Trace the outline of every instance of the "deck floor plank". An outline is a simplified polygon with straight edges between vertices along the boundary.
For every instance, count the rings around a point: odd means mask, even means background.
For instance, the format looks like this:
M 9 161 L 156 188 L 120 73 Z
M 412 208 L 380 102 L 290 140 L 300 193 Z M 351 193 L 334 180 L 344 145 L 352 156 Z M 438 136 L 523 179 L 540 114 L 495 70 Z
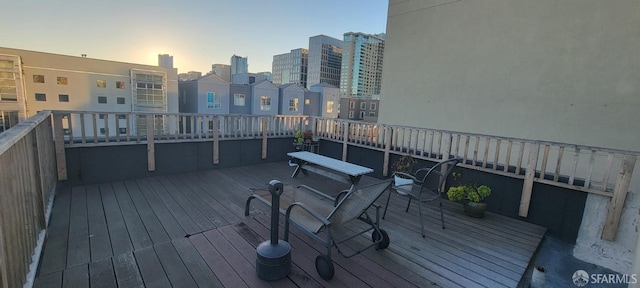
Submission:
M 86 188 L 87 200 L 88 219 L 89 231 L 89 238 L 91 262 L 95 262 L 104 259 L 112 257 L 113 255 L 109 234 L 99 187 L 96 185 L 91 185 Z
M 70 217 L 68 246 L 67 257 L 67 268 L 70 268 L 79 265 L 90 263 L 90 252 L 89 235 L 88 216 L 86 196 L 86 191 L 84 186 L 80 186 L 72 188 Z
M 105 216 L 113 253 L 113 255 L 119 255 L 133 250 L 133 245 L 122 214 L 113 189 L 112 184 L 108 183 L 99 186 Z
M 312 173 L 291 178 L 294 169 L 285 162 L 276 162 L 125 181 L 75 187 L 57 191 L 54 207 L 35 287 L 62 287 L 69 284 L 97 287 L 426 287 L 513 287 L 517 285 L 545 232 L 545 228 L 489 212 L 485 218 L 477 219 L 464 215 L 461 204 L 444 201 L 446 230 L 441 228 L 437 203 L 426 203 L 424 214 L 426 238 L 421 237 L 417 206 L 413 203 L 406 213 L 406 198 L 392 192 L 386 219 L 380 222 L 391 238 L 390 246 L 383 250 L 368 249 L 350 258 L 344 258 L 333 248 L 332 257 L 336 273 L 332 280 L 326 281 L 320 278 L 315 269 L 315 258 L 327 250 L 297 228 L 292 227 L 289 241 L 292 246 L 292 269 L 290 274 L 281 280 L 269 282 L 258 278 L 256 272 L 256 246 L 270 238 L 269 207 L 257 201 L 252 201 L 249 218 L 244 216 L 244 206 L 252 188 L 266 188 L 270 180 L 278 180 L 287 185 L 308 185 L 334 196 L 348 185 Z M 371 243 L 370 232 L 354 238 L 340 248 L 350 252 Z M 361 180 L 362 184 L 373 183 L 378 179 L 364 176 Z M 384 193 L 377 203 L 384 206 L 388 195 Z M 281 217 L 280 239 L 284 229 Z
M 140 218 L 153 244 L 165 243 L 170 241 L 170 237 L 166 232 L 164 228 L 137 185 L 135 181 L 126 181 L 124 184 Z
M 89 264 L 89 272 L 90 286 L 93 288 L 117 288 L 117 285 L 112 260 L 111 258 L 106 258 Z

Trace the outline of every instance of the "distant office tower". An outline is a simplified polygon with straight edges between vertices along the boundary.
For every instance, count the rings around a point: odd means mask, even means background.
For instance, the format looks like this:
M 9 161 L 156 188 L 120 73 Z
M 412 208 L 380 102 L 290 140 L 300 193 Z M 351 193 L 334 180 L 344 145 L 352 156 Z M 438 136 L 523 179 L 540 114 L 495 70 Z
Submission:
M 231 75 L 243 73 L 248 73 L 248 58 L 235 55 L 234 54 L 231 58 Z
M 260 72 L 254 73 L 257 75 L 264 76 L 264 78 L 268 81 L 272 82 L 273 80 L 272 72 L 266 71 L 262 72 Z
M 308 60 L 309 50 L 303 48 L 299 48 L 290 51 L 290 52 L 273 56 L 272 71 L 273 82 L 275 85 L 292 84 L 296 84 L 307 89 L 307 78 Z
M 202 77 L 202 73 L 197 71 L 190 71 L 186 73 L 182 73 L 178 74 L 178 79 L 179 81 L 183 81 L 194 80 L 199 78 Z
M 385 33 L 374 35 L 359 33 L 349 32 L 344 34 L 344 38 L 340 85 L 340 97 L 369 98 L 373 95 L 379 95 L 381 86 L 384 47 L 385 41 Z
M 168 68 L 173 68 L 173 56 L 172 56 L 168 54 L 158 54 L 158 66 Z
M 318 35 L 309 38 L 308 75 L 307 86 L 310 86 L 321 83 L 327 83 L 334 86 L 339 87 L 341 74 L 342 50 L 343 41 L 323 35 Z
M 213 64 L 212 67 L 212 73 L 219 76 L 220 77 L 228 82 L 231 82 L 231 65 L 221 64 Z

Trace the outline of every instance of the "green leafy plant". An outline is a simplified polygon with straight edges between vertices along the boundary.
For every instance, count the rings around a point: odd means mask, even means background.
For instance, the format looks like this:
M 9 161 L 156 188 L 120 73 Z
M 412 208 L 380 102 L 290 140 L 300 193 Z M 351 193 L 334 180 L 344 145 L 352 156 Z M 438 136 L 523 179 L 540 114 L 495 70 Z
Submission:
M 294 135 L 295 138 L 294 143 L 294 144 L 298 145 L 302 145 L 304 142 L 304 134 L 301 130 L 297 130 Z
M 453 186 L 448 189 L 447 194 L 449 200 L 454 201 L 458 201 L 467 200 L 473 202 L 481 202 L 487 197 L 491 194 L 491 188 L 486 185 L 478 185 L 472 182 L 462 183 L 461 180 L 462 175 L 458 172 L 453 172 L 453 178 L 458 182 L 459 186 Z
M 394 162 L 392 163 L 391 167 L 392 171 L 396 172 L 400 172 L 408 174 L 411 174 L 415 165 L 417 161 L 409 154 L 405 154 L 398 159 Z

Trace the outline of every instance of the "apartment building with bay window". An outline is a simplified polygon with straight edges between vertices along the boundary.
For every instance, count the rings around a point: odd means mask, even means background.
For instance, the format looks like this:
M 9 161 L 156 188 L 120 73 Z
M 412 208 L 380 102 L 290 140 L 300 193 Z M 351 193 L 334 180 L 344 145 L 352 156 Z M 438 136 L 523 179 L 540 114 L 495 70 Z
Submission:
M 177 69 L 81 57 L 0 47 L 0 111 L 2 111 L 2 131 L 12 124 L 14 120 L 22 120 L 34 115 L 40 110 L 63 110 L 105 112 L 99 115 L 95 126 L 99 136 L 142 132 L 146 131 L 145 118 L 131 119 L 130 131 L 125 131 L 126 112 L 145 112 L 174 113 L 178 112 L 178 92 Z M 161 116 L 154 120 L 157 130 L 168 124 Z M 84 121 L 92 134 L 93 120 L 88 114 Z M 115 131 L 107 131 L 105 127 L 122 127 Z M 80 119 L 74 119 L 76 123 L 80 123 Z M 123 125 L 115 125 L 118 120 Z

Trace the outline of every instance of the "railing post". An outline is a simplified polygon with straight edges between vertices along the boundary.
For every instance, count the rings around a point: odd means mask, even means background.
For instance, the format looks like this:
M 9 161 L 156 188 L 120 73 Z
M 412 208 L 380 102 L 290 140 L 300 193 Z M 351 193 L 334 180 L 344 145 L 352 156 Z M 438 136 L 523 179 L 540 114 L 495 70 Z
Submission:
M 384 155 L 383 172 L 383 176 L 387 177 L 389 172 L 388 169 L 389 163 L 390 151 L 392 136 L 392 132 L 393 130 L 388 126 L 384 126 L 384 135 L 385 139 L 384 146 Z
M 54 122 L 55 140 L 55 146 L 57 167 L 58 179 L 60 181 L 67 180 L 67 176 L 66 159 L 64 143 L 64 132 L 62 122 L 63 114 L 59 113 L 55 113 L 53 118 Z
M 148 162 L 148 171 L 155 171 L 155 158 L 154 135 L 154 127 L 155 115 L 151 114 L 147 114 L 146 117 L 147 142 Z
M 535 175 L 540 145 L 539 142 L 531 145 L 529 153 L 529 158 L 524 181 L 519 210 L 519 216 L 523 217 L 527 217 L 530 204 L 530 202 Z
M 348 142 L 349 130 L 349 123 L 346 121 L 344 121 L 343 124 L 343 144 L 342 161 L 347 161 Z
M 213 152 L 212 150 L 213 158 L 213 164 L 219 164 L 219 120 L 218 116 L 213 116 L 212 124 L 213 136 Z
M 264 117 L 262 119 L 262 129 L 263 127 L 262 134 L 262 159 L 266 159 L 267 157 L 267 151 L 268 129 L 266 129 L 267 123 L 267 119 L 268 118 Z
M 604 226 L 601 238 L 607 240 L 613 241 L 615 239 L 623 210 L 624 205 L 632 177 L 637 157 L 634 155 L 625 155 L 623 158 L 622 165 L 619 172 L 609 206 L 606 220 Z

